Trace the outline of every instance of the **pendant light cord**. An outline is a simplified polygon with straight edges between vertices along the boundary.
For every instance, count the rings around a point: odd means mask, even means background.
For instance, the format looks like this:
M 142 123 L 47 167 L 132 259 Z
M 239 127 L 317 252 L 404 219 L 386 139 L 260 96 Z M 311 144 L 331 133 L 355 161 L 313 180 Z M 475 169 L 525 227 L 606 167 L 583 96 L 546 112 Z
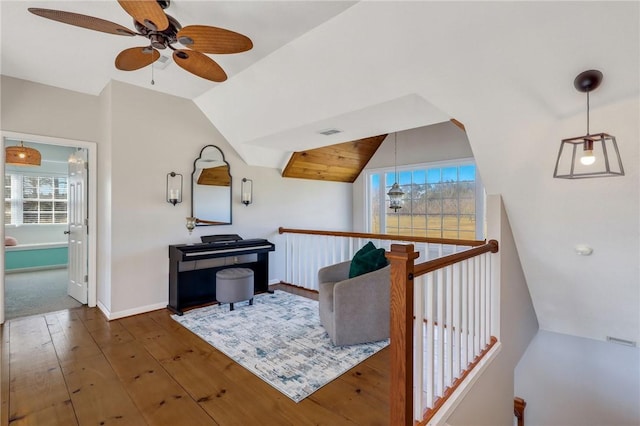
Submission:
M 591 134 L 590 133 L 589 128 L 590 130 L 590 124 L 589 119 L 590 111 L 589 92 L 588 90 L 587 93 L 587 135 Z
M 395 181 L 398 182 L 397 162 L 397 132 L 395 132 L 394 135 L 394 167 Z

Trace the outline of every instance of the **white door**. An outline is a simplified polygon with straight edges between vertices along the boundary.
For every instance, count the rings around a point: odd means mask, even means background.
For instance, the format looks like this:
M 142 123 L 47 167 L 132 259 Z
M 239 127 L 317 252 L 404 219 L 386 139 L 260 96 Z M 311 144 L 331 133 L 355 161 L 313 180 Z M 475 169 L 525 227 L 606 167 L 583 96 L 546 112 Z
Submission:
M 87 149 L 79 149 L 74 153 L 70 155 L 68 162 L 69 167 L 68 188 L 69 199 L 68 208 L 69 215 L 68 220 L 69 224 L 68 235 L 68 271 L 69 275 L 68 290 L 69 295 L 83 304 L 87 304 L 88 290 L 88 265 L 87 232 L 88 217 L 87 212 L 87 176 L 88 170 Z

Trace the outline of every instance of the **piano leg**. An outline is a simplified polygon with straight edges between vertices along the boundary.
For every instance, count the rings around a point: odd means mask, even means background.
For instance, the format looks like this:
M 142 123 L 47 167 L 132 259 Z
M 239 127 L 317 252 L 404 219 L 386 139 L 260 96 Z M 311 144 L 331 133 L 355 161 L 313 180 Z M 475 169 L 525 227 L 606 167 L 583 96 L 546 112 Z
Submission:
M 183 311 L 177 309 L 169 305 L 167 305 L 167 309 L 176 314 L 180 316 L 184 315 L 183 314 Z

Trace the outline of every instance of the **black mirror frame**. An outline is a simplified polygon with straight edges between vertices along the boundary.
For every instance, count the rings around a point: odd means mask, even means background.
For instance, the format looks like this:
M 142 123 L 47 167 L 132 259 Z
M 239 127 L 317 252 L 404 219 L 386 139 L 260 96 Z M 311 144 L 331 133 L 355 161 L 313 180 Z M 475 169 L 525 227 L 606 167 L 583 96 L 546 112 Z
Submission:
M 232 178 L 230 170 L 230 164 L 227 162 L 223 152 L 218 146 L 211 144 L 203 147 L 198 156 L 194 161 L 193 166 L 193 170 L 191 176 L 191 216 L 196 218 L 196 226 L 209 226 L 232 225 L 232 208 L 233 205 L 232 200 Z M 218 223 L 194 216 L 195 213 L 194 208 L 194 181 L 196 170 L 197 172 L 196 164 L 202 157 L 204 150 L 210 147 L 216 148 L 222 157 L 222 161 L 227 165 L 230 182 L 229 183 L 229 222 Z

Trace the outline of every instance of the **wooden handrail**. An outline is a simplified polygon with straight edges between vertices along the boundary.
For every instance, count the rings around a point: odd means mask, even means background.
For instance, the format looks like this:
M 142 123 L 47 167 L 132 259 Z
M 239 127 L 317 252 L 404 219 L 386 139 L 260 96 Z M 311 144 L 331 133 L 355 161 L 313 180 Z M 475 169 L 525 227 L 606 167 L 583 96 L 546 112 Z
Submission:
M 514 414 L 517 419 L 517 426 L 524 426 L 525 424 L 524 417 L 524 413 L 526 405 L 526 403 L 523 398 L 518 397 L 514 397 Z
M 420 276 L 425 274 L 454 264 L 474 257 L 487 252 L 497 253 L 499 249 L 497 240 L 490 240 L 486 244 L 456 253 L 438 258 L 416 265 L 414 269 L 415 276 Z
M 483 240 L 463 240 L 439 238 L 408 236 L 385 234 L 361 233 L 337 231 L 306 230 L 302 229 L 294 229 L 279 227 L 279 234 L 288 233 L 314 235 L 337 236 L 343 237 L 362 238 L 397 241 L 407 242 L 430 243 L 436 244 L 470 246 L 475 247 L 484 245 L 487 242 Z

